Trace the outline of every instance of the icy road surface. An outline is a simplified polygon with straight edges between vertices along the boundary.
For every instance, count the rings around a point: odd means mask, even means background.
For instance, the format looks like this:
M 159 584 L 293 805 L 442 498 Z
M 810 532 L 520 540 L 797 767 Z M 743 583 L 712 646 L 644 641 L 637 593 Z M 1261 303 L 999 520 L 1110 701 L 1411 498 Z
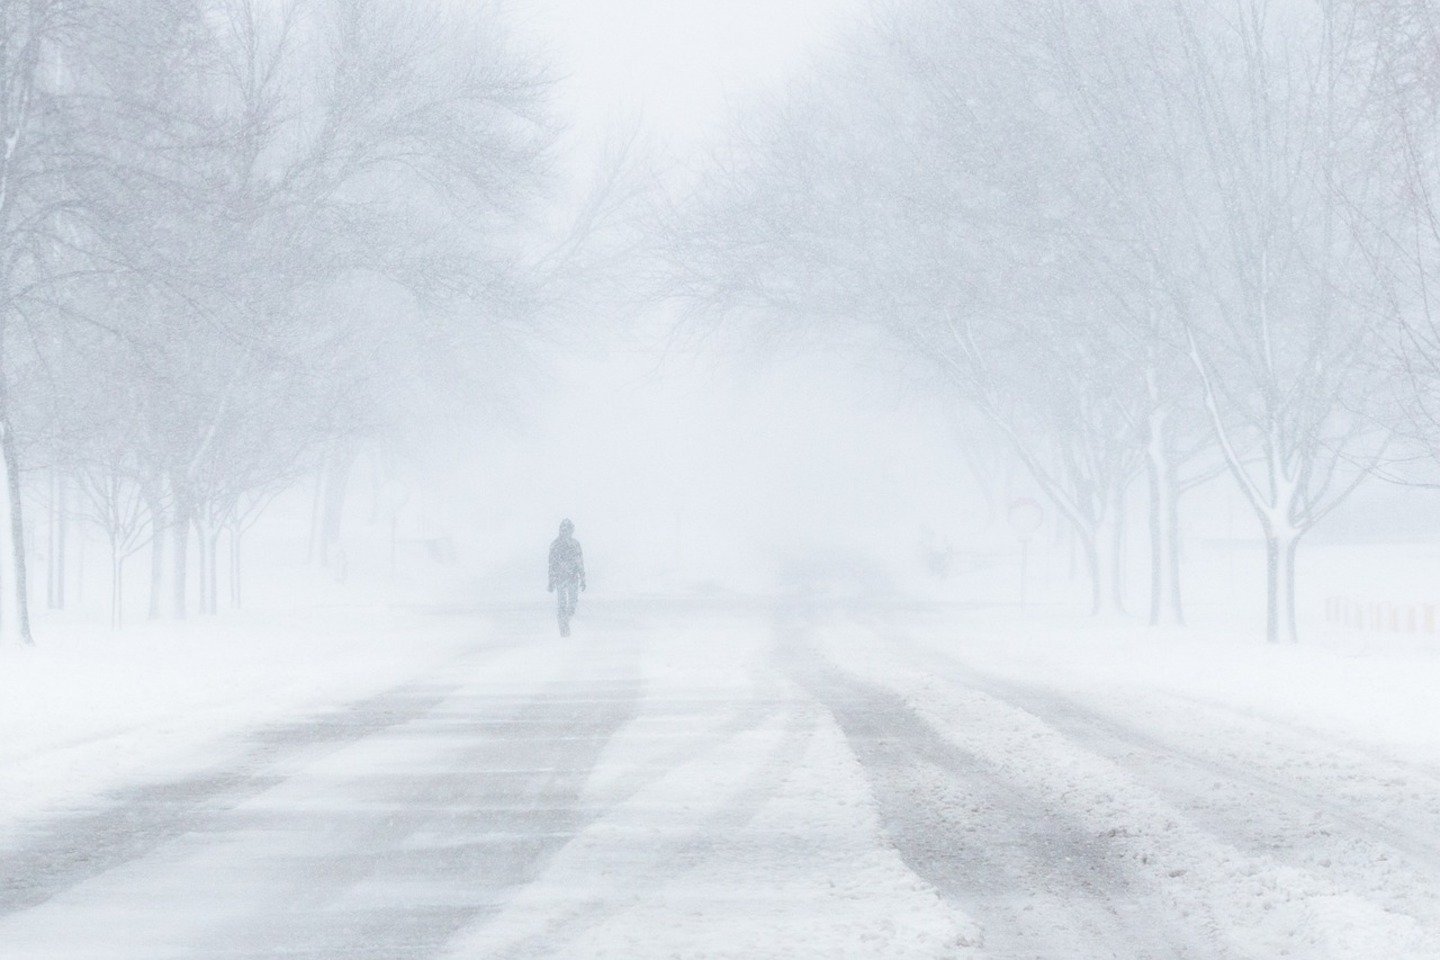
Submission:
M 907 611 L 820 611 L 800 605 L 744 610 L 589 607 L 569 641 L 547 637 L 540 614 L 508 612 L 506 644 L 479 646 L 428 678 L 335 710 L 257 731 L 219 767 L 114 793 L 89 809 L 30 819 L 0 856 L 0 957 L 10 960 L 217 958 L 839 958 L 1298 958 L 1440 958 L 1440 769 L 1326 739 L 1298 727 L 1163 694 L 1093 701 L 1055 681 L 992 670 L 961 631 Z

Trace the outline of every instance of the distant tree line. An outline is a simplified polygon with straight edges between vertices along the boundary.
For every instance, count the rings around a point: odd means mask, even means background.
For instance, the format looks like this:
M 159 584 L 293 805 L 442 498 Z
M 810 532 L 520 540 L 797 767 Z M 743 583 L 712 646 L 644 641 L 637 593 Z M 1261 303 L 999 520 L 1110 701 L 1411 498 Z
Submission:
M 1118 549 L 1131 488 L 1145 484 L 1150 551 L 1149 620 L 1182 619 L 1179 537 L 1185 491 L 1226 474 L 1249 505 L 1267 551 L 1268 639 L 1296 640 L 1295 555 L 1304 537 L 1369 476 L 1424 483 L 1440 449 L 1440 4 L 1432 0 L 943 0 L 894 5 L 796 89 L 748 111 L 666 224 L 664 285 L 701 317 L 750 320 L 766 330 L 823 339 L 858 326 L 882 333 L 930 366 L 953 399 L 1020 461 L 1083 547 L 1096 612 L 1121 603 Z
M 109 546 L 115 622 L 121 618 L 122 575 L 127 559 L 149 550 L 150 617 L 218 609 L 222 543 L 237 603 L 242 536 L 276 493 L 317 475 L 317 515 L 339 496 L 360 443 L 408 430 L 424 408 L 426 383 L 462 376 L 484 361 L 488 339 L 531 315 L 537 295 L 534 271 L 523 254 L 526 212 L 544 187 L 553 134 L 545 72 L 509 40 L 494 4 L 421 0 L 0 0 L 0 455 L 0 632 L 29 643 L 25 510 L 46 514 L 48 602 L 62 606 L 69 519 L 81 517 L 102 531 Z

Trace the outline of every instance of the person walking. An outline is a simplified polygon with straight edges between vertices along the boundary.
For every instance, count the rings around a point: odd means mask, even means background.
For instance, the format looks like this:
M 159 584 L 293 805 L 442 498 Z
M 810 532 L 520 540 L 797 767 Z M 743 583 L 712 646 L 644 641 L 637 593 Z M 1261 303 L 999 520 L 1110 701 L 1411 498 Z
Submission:
M 574 525 L 570 519 L 561 521 L 558 537 L 551 544 L 549 554 L 549 592 L 556 593 L 558 623 L 561 636 L 570 636 L 570 621 L 574 614 L 578 603 L 578 594 L 586 589 L 585 569 L 581 544 L 573 537 Z

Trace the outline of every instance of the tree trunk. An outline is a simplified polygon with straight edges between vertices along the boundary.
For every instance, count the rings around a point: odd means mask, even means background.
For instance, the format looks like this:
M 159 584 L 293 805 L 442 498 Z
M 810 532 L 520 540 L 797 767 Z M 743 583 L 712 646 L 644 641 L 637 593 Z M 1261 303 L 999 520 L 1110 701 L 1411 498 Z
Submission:
M 148 619 L 157 620 L 162 616 L 162 599 L 164 583 L 164 552 L 165 534 L 168 521 L 162 501 L 158 494 L 151 493 L 147 497 L 147 504 L 151 519 L 150 564 L 150 589 Z
M 1077 559 L 1078 539 L 1073 528 L 1066 530 L 1067 571 L 1066 576 L 1067 583 L 1073 584 L 1077 575 L 1079 564 Z
M 87 538 L 85 524 L 80 524 L 77 529 L 76 572 L 75 599 L 77 606 L 83 608 L 85 601 L 85 559 Z
M 1151 439 L 1146 448 L 1146 470 L 1149 502 L 1150 580 L 1149 622 L 1153 627 L 1167 621 L 1176 624 L 1184 623 L 1179 591 L 1179 487 L 1164 438 L 1164 418 L 1151 418 Z
M 117 546 L 112 539 L 111 548 L 111 627 L 116 630 L 120 629 L 122 625 L 123 591 L 123 560 L 120 556 Z
M 57 535 L 56 520 L 58 512 L 58 487 L 55 467 L 53 465 L 46 470 L 47 485 L 46 510 L 46 545 L 45 549 L 46 571 L 46 609 L 56 610 L 55 560 Z
M 6 612 L 10 615 L 9 623 L 2 624 L 6 630 L 12 629 L 24 645 L 33 645 L 29 615 L 24 523 L 21 496 L 19 456 L 9 410 L 8 397 L 4 391 L 4 384 L 0 382 L 0 454 L 4 460 L 5 481 L 3 493 L 5 512 L 8 516 L 10 571 L 6 584 L 11 594 Z
M 1107 611 L 1107 606 L 1113 595 L 1107 584 L 1110 564 L 1102 560 L 1101 545 L 1105 539 L 1101 531 L 1093 529 L 1083 529 L 1076 526 L 1074 532 L 1080 551 L 1083 556 L 1087 575 L 1090 582 L 1090 615 L 1097 616 Z
M 1297 550 L 1303 531 L 1290 528 L 1279 528 L 1267 523 L 1265 528 L 1267 580 L 1266 636 L 1269 643 L 1276 644 L 1283 642 L 1298 643 L 1298 626 L 1296 604 L 1296 586 L 1295 565 Z
M 212 611 L 213 559 L 211 548 L 211 535 L 203 523 L 197 518 L 194 523 L 196 536 L 198 587 L 197 608 L 200 615 L 209 615 Z
M 193 524 L 195 533 L 198 565 L 198 612 L 204 615 L 218 615 L 218 549 L 221 530 L 220 525 L 203 521 L 197 514 Z
M 1293 534 L 1281 539 L 1279 546 L 1280 572 L 1278 585 L 1279 589 L 1280 608 L 1279 619 L 1284 639 L 1290 643 L 1298 643 L 1298 627 L 1296 603 L 1296 558 L 1299 541 L 1299 534 Z
M 206 563 L 209 581 L 208 586 L 208 605 L 207 612 L 211 615 L 218 615 L 218 550 L 221 531 L 218 525 L 210 530 L 206 547 L 208 555 Z
M 230 600 L 233 608 L 240 609 L 242 605 L 242 585 L 241 580 L 242 534 L 238 526 L 230 528 L 229 547 L 230 558 L 229 567 Z
M 209 558 L 208 543 L 203 529 L 197 525 L 196 530 L 197 566 L 197 612 L 202 616 L 209 613 L 209 573 L 208 564 Z
M 57 520 L 57 545 L 55 553 L 57 596 L 57 609 L 65 609 L 67 601 L 66 593 L 69 514 L 69 485 L 66 478 L 62 476 L 59 487 L 59 514 Z
M 1267 530 L 1266 535 L 1267 604 L 1266 609 L 1266 641 L 1273 644 L 1279 643 L 1279 604 L 1280 582 L 1280 543 L 1277 537 Z
M 1148 496 L 1148 527 L 1150 547 L 1150 579 L 1149 622 L 1151 626 L 1159 625 L 1169 609 L 1169 573 L 1174 545 L 1171 535 L 1173 529 L 1167 515 L 1173 507 L 1174 476 L 1168 453 L 1167 418 L 1165 408 L 1158 406 L 1150 412 L 1145 456 Z
M 67 485 L 63 473 L 51 466 L 48 528 L 47 591 L 47 606 L 51 609 L 64 609 L 66 601 L 65 593 L 66 583 L 66 539 L 68 520 Z
M 1184 625 L 1185 621 L 1181 580 L 1181 558 L 1180 514 L 1181 490 L 1172 475 L 1168 490 L 1169 507 L 1166 513 L 1166 522 L 1169 529 L 1168 542 L 1168 568 L 1167 572 L 1170 615 L 1175 625 Z
M 1160 467 L 1154 454 L 1153 448 L 1147 451 L 1146 468 L 1148 503 L 1148 526 L 1150 557 L 1149 592 L 1149 612 L 1148 621 L 1151 626 L 1159 625 L 1165 605 L 1166 581 L 1168 561 L 1166 545 L 1167 535 L 1163 514 L 1164 510 L 1162 505 L 1165 495 L 1160 474 Z
M 1126 539 L 1126 490 L 1123 484 L 1113 497 L 1110 522 L 1111 546 L 1109 585 L 1111 604 L 1115 612 L 1125 613 L 1127 608 L 1125 600 L 1125 572 L 1124 568 Z
M 171 518 L 173 575 L 172 614 L 175 619 L 185 620 L 188 610 L 187 590 L 188 572 L 188 550 L 191 522 L 191 506 L 184 490 L 177 484 L 172 487 L 174 508 Z

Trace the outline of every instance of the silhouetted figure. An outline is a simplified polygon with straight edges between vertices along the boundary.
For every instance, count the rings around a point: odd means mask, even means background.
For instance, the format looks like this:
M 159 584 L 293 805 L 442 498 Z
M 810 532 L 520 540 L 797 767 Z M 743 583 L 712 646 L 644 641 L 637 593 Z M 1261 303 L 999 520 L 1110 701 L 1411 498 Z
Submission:
M 557 538 L 552 542 L 549 553 L 549 591 L 557 594 L 557 611 L 560 635 L 569 636 L 569 623 L 576 610 L 579 592 L 586 590 L 586 583 L 582 547 L 573 536 L 574 525 L 568 518 L 561 522 Z

